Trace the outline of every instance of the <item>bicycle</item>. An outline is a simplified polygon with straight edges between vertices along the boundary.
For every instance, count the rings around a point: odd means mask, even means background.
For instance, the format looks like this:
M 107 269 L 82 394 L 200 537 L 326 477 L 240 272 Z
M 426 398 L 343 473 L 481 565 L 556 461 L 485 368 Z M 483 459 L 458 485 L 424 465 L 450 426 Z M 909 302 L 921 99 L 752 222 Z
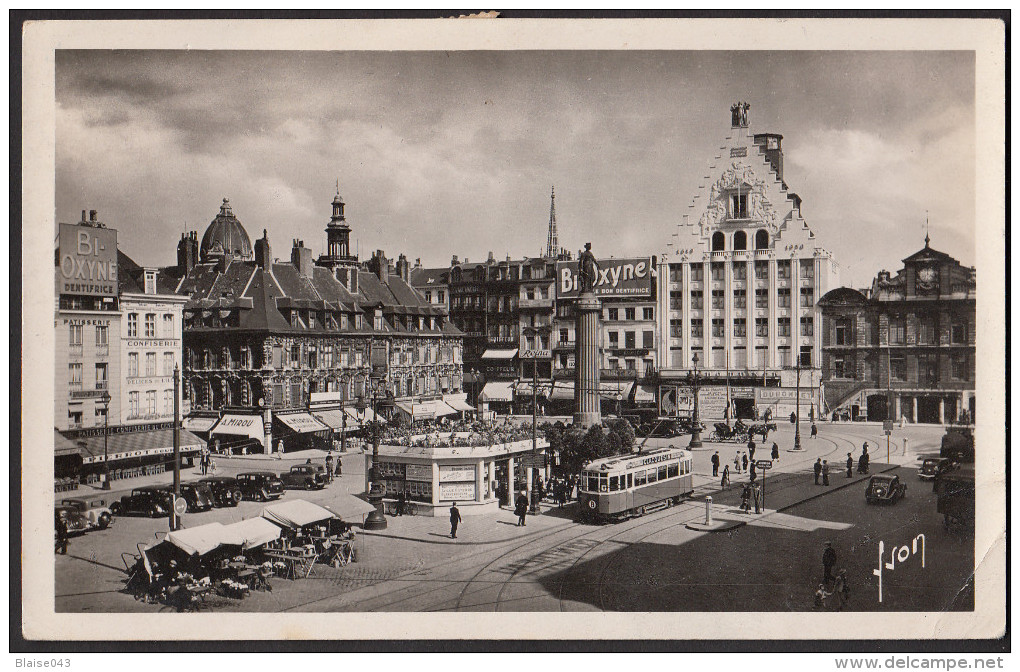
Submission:
M 416 516 L 418 513 L 418 507 L 413 503 L 409 501 L 404 503 L 403 513 L 402 515 L 411 516 Z M 393 516 L 401 515 L 399 514 L 398 515 L 399 502 L 386 502 L 385 514 Z

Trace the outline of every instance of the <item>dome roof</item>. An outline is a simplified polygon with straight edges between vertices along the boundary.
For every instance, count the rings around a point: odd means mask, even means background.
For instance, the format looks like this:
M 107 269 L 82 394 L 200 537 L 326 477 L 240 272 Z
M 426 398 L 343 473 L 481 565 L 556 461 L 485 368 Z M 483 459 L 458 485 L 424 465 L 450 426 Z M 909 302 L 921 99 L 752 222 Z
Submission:
M 249 236 L 240 222 L 233 214 L 228 199 L 224 198 L 219 213 L 211 223 L 205 232 L 201 243 L 200 254 L 200 261 L 206 262 L 229 253 L 244 259 L 252 259 L 252 246 Z

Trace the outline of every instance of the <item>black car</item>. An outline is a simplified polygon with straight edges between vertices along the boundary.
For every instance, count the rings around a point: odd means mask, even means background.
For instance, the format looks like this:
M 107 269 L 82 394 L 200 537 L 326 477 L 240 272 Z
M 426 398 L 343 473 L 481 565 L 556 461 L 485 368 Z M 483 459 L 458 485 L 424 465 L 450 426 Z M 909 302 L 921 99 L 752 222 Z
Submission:
M 215 505 L 219 507 L 236 507 L 244 497 L 238 483 L 236 478 L 224 476 L 217 476 L 200 479 L 200 483 L 208 484 L 212 491 Z
M 952 469 L 952 460 L 936 456 L 923 457 L 922 465 L 918 470 L 918 477 L 922 480 L 934 480 L 941 474 Z
M 202 482 L 186 482 L 181 484 L 181 496 L 186 500 L 188 512 L 206 511 L 213 508 L 215 501 L 215 496 L 210 485 Z
M 309 464 L 298 465 L 292 466 L 289 472 L 285 473 L 280 477 L 285 488 L 293 488 L 313 490 L 314 489 L 322 489 L 326 486 L 328 478 L 323 465 Z
M 897 475 L 876 475 L 871 477 L 868 483 L 866 491 L 866 500 L 868 504 L 879 503 L 892 503 L 905 496 L 906 486 Z
M 89 530 L 91 526 L 85 515 L 77 508 L 73 506 L 63 505 L 55 506 L 55 514 L 56 518 L 62 518 L 66 521 L 67 531 L 69 536 L 83 534 Z
M 237 484 L 245 499 L 261 501 L 278 498 L 283 495 L 284 491 L 283 483 L 277 474 L 269 471 L 239 473 L 236 478 Z
M 112 502 L 110 507 L 115 515 L 146 515 L 152 517 L 168 515 L 172 509 L 173 503 L 172 494 L 166 486 L 157 486 L 153 485 L 140 487 L 133 490 L 130 495 L 122 496 L 119 502 Z

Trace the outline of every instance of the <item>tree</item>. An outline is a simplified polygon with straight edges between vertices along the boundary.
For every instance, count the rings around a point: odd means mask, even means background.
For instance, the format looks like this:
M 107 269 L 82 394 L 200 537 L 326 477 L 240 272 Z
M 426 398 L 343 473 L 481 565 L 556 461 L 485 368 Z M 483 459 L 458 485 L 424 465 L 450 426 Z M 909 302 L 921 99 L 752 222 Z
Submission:
M 610 430 L 606 438 L 609 455 L 619 455 L 622 451 L 622 441 L 620 435 L 614 430 Z
M 624 419 L 613 419 L 607 423 L 612 433 L 616 434 L 620 441 L 620 447 L 616 454 L 630 452 L 634 445 L 636 436 L 633 427 L 630 422 Z

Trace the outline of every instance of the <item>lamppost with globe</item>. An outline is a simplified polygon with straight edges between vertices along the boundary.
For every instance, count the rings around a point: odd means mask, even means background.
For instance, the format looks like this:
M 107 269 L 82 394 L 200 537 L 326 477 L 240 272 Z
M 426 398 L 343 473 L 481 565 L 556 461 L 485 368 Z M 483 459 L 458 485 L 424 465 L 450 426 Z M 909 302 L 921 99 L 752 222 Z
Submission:
M 385 375 L 374 368 L 369 378 L 372 395 L 372 428 L 373 444 L 371 465 L 367 471 L 369 478 L 369 485 L 367 495 L 369 501 L 376 509 L 366 517 L 364 528 L 370 530 L 377 530 L 386 529 L 387 525 L 382 509 L 385 490 L 378 477 L 379 449 L 379 436 L 380 422 L 378 418 L 378 401 L 379 389 L 385 385 Z M 362 394 L 358 399 L 356 406 L 358 412 L 362 419 L 367 408 L 366 398 Z
M 109 416 L 109 409 L 112 398 L 108 392 L 104 391 L 100 399 L 104 406 L 104 430 L 103 434 L 104 440 L 104 459 L 103 463 L 104 477 L 102 488 L 104 490 L 111 490 L 112 486 L 110 478 L 110 471 L 108 461 L 108 438 Z
M 699 412 L 699 392 L 700 382 L 697 368 L 699 360 L 697 353 L 694 353 L 692 360 L 693 364 L 693 372 L 688 374 L 688 382 L 692 389 L 693 393 L 692 430 L 691 440 L 689 444 L 689 448 L 702 448 L 701 427 Z

